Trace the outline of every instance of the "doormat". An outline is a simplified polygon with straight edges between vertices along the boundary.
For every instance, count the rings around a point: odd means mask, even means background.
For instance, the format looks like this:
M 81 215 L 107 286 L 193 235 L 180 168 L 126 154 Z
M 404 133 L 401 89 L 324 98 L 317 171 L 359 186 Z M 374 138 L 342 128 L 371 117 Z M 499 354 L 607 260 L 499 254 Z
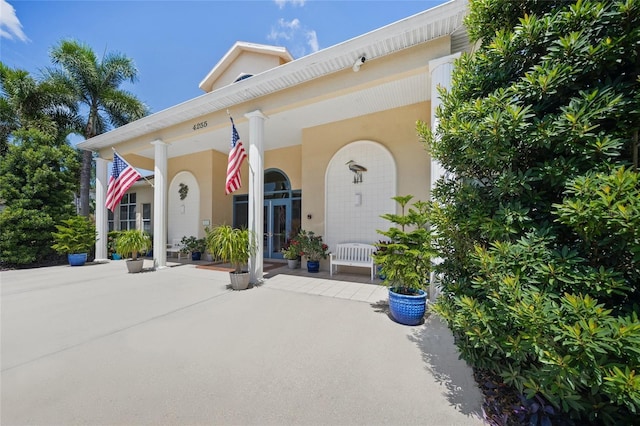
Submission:
M 227 264 L 217 263 L 212 263 L 208 264 L 196 265 L 196 269 L 203 269 L 214 270 L 219 271 L 230 272 L 234 271 L 230 264 L 226 263 Z M 267 272 L 287 265 L 284 263 L 278 263 L 264 262 L 263 267 L 263 272 Z

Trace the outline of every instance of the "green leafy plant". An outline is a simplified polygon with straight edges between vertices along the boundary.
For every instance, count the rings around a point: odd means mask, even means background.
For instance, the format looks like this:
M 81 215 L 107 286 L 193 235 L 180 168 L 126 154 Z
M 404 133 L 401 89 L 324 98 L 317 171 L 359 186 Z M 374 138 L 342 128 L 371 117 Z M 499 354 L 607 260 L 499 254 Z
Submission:
M 242 266 L 248 263 L 249 258 L 256 252 L 256 243 L 251 232 L 245 228 L 234 228 L 229 225 L 221 225 L 213 228 L 214 229 L 206 228 L 206 244 L 207 248 L 214 258 L 230 263 L 237 274 L 242 273 Z
M 288 247 L 281 249 L 281 253 L 282 253 L 284 258 L 288 260 L 295 260 L 299 257 L 301 256 L 298 242 L 296 241 L 292 241 Z
M 138 254 L 150 249 L 151 247 L 151 237 L 146 233 L 140 230 L 131 229 L 131 230 L 120 231 L 116 241 L 116 247 L 117 253 L 125 257 L 131 256 L 132 260 L 138 260 Z
M 185 236 L 180 240 L 183 247 L 181 250 L 182 253 L 191 253 L 198 252 L 203 253 L 206 249 L 206 242 L 205 238 L 197 238 L 194 236 Z
M 87 218 L 82 216 L 75 216 L 65 220 L 62 220 L 62 224 L 55 225 L 58 232 L 52 232 L 55 243 L 52 247 L 56 252 L 64 254 L 72 254 L 89 253 L 94 247 L 97 239 L 97 235 L 94 223 Z
M 392 287 L 398 292 L 404 294 L 414 294 L 418 290 L 423 290 L 428 285 L 431 266 L 431 258 L 434 252 L 431 247 L 431 234 L 427 227 L 429 206 L 426 202 L 418 201 L 408 206 L 413 197 L 412 195 L 392 197 L 400 205 L 401 214 L 386 214 L 381 216 L 394 225 L 385 231 L 377 230 L 380 234 L 385 236 L 388 240 L 376 243 L 377 250 L 373 255 L 375 263 L 381 267 L 381 274 L 386 277 L 384 283 Z
M 299 243 L 302 255 L 306 257 L 308 261 L 319 261 L 327 258 L 329 254 L 328 247 L 323 241 L 321 236 L 316 235 L 313 231 L 300 230 L 296 238 Z
M 462 54 L 454 69 L 450 89 L 440 91 L 442 102 L 436 113 L 439 122 L 436 138 L 426 123 L 418 123 L 418 130 L 432 157 L 436 158 L 449 174 L 435 183 L 430 223 L 434 226 L 433 242 L 442 261 L 435 268 L 441 278 L 442 293 L 433 308 L 451 327 L 463 358 L 476 368 L 490 373 L 530 400 L 577 424 L 636 424 L 640 410 L 640 321 L 640 186 L 638 182 L 638 130 L 640 126 L 640 82 L 637 70 L 640 36 L 640 2 L 635 0 L 618 2 L 496 1 L 470 1 L 469 34 L 478 47 L 472 54 Z M 535 423 L 534 409 L 525 423 Z
M 120 231 L 114 230 L 113 231 L 109 231 L 107 235 L 107 249 L 109 254 L 117 253 L 116 252 L 116 244 L 117 238 L 120 233 Z

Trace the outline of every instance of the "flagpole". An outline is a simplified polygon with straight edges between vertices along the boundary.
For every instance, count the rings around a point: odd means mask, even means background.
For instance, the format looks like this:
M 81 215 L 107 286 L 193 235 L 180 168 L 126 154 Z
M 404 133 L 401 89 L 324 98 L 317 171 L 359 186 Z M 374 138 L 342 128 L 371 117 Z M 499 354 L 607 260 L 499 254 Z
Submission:
M 143 179 L 153 188 L 154 186 L 155 185 L 144 176 L 140 173 L 138 172 Z M 113 152 L 116 153 L 118 153 L 117 152 L 113 146 L 112 148 Z M 122 155 L 118 154 L 121 158 L 123 158 Z M 138 170 L 138 169 L 134 167 L 134 170 L 135 168 L 137 172 Z

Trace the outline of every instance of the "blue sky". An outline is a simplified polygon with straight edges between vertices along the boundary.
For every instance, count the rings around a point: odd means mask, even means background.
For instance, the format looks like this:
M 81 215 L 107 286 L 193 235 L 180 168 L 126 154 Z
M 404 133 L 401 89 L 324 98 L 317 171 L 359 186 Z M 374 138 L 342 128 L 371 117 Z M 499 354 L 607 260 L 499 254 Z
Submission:
M 50 65 L 49 49 L 61 40 L 71 38 L 87 44 L 98 54 L 105 52 L 119 52 L 133 59 L 139 71 L 138 83 L 124 87 L 148 105 L 152 112 L 157 112 L 203 94 L 198 85 L 220 58 L 238 41 L 285 46 L 296 59 L 441 4 L 444 0 L 424 1 L 378 1 L 272 0 L 250 1 L 38 1 L 0 0 L 0 60 L 10 67 L 24 69 L 37 76 L 40 70 Z

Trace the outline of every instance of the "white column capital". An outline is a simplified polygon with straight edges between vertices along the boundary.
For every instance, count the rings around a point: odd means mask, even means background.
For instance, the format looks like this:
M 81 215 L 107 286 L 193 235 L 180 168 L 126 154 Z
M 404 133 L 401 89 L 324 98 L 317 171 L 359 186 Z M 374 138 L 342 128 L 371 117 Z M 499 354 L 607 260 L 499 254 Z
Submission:
M 428 66 L 431 73 L 441 66 L 447 64 L 453 64 L 454 61 L 461 56 L 461 51 L 453 54 L 430 60 Z
M 269 117 L 264 114 L 263 114 L 261 110 L 256 110 L 245 114 L 244 116 L 249 119 L 256 117 L 261 118 L 265 120 L 269 118 Z
M 153 141 L 149 144 L 156 146 L 168 146 L 169 144 L 165 142 L 160 139 L 158 139 Z

